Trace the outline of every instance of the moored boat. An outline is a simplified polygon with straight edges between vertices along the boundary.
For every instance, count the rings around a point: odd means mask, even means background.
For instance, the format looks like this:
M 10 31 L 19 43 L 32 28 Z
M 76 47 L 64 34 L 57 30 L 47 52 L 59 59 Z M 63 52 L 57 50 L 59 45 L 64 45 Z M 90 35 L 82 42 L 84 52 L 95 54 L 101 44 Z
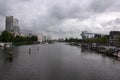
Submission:
M 118 57 L 120 58 L 120 51 L 118 52 L 113 53 L 113 56 Z

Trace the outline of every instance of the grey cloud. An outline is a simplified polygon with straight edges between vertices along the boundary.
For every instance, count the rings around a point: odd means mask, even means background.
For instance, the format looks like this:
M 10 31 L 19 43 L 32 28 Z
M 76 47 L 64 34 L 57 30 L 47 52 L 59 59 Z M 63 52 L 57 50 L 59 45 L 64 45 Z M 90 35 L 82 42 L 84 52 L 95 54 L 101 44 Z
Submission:
M 104 26 L 116 26 L 120 25 L 120 18 L 116 18 L 116 19 L 108 21 L 109 22 L 104 23 Z
M 100 29 L 102 30 L 102 26 L 104 28 L 103 26 L 112 25 L 114 22 L 114 24 L 118 24 L 120 23 L 120 19 L 119 19 L 109 22 L 100 25 L 98 21 L 98 26 L 93 27 L 90 23 L 89 27 L 87 24 L 86 26 L 88 18 L 89 19 L 94 22 L 92 18 L 91 20 L 91 17 L 98 14 L 103 14 L 106 12 L 115 12 L 115 11 L 119 12 L 119 6 L 120 0 L 43 0 L 8 0 L 0 0 L 0 16 L 12 15 L 16 17 L 21 21 L 20 23 L 22 30 L 26 29 L 24 30 L 31 32 L 44 32 L 49 34 L 51 32 L 55 34 L 65 34 L 70 33 L 72 34 L 76 32 L 78 33 L 83 30 L 87 30 L 89 31 L 93 30 L 93 32 Z M 65 23 L 66 25 L 62 25 L 66 20 L 70 20 L 68 19 L 77 19 L 76 23 L 72 23 L 74 24 L 74 25 L 71 26 L 67 24 L 72 24 L 70 23 Z M 83 22 L 86 21 L 86 23 L 83 24 L 80 23 Z M 80 24 L 81 24 L 81 26 L 79 25 L 76 26 L 75 24 Z M 69 29 L 64 27 L 66 27 L 66 26 L 70 27 Z M 37 14 L 41 13 L 40 14 L 40 15 Z M 77 28 L 80 27 L 82 28 Z M 65 29 L 67 30 L 64 30 Z
M 65 8 L 59 5 L 55 5 L 54 7 L 53 5 L 51 9 L 50 7 L 49 13 L 50 11 L 50 16 L 60 20 L 63 19 L 70 18 L 79 17 L 78 12 L 79 14 L 81 10 L 79 6 L 77 5 L 76 5 L 72 7 L 67 6 L 69 7 L 67 8 Z
M 69 19 L 74 18 L 72 19 L 76 18 L 79 18 L 81 21 L 81 19 L 85 19 L 89 17 L 91 13 L 92 14 L 94 13 L 90 12 L 89 12 L 83 8 L 85 8 L 85 6 L 81 7 L 80 5 L 73 5 L 75 4 L 71 5 L 68 5 L 64 3 L 64 5 L 60 6 L 62 5 L 57 4 L 51 7 L 50 6 L 48 13 L 49 11 L 49 16 L 50 16 L 54 18 L 59 20 L 63 20 L 67 18 L 67 19 L 71 18 Z
M 120 8 L 120 1 L 115 2 L 117 1 L 115 1 L 113 5 L 108 8 L 107 11 L 115 11 L 119 12 L 120 10 L 119 6 Z
M 5 26 L 5 17 L 8 13 L 10 8 L 9 4 L 9 0 L 8 2 L 5 0 L 0 0 L 0 31 L 4 30 Z
M 32 0 L 20 0 L 18 1 L 27 2 Z
M 120 30 L 120 18 L 116 18 L 116 19 L 111 20 L 105 23 L 104 23 L 100 25 L 104 27 L 103 28 L 102 31 L 105 32 L 109 33 L 112 29 L 113 32 L 113 30 L 118 31 Z
M 4 16 L 7 15 L 7 11 L 9 10 L 9 6 L 7 1 L 5 0 L 0 0 L 0 16 Z
M 118 0 L 114 1 L 116 0 L 94 0 L 91 5 L 90 10 L 92 10 L 97 13 L 104 12 L 110 7 L 114 5 L 117 1 Z
M 61 4 L 63 5 L 57 4 L 56 5 L 50 6 L 48 9 L 47 15 L 38 17 L 34 22 L 36 22 L 34 24 L 38 27 L 40 28 L 38 29 L 44 30 L 48 32 L 49 31 L 50 32 L 51 31 L 55 33 L 59 31 L 59 33 L 65 33 L 59 28 L 60 26 L 58 25 L 61 25 L 64 21 L 66 19 L 70 19 L 79 18 L 79 20 L 83 19 L 88 18 L 89 14 L 90 13 L 85 12 L 87 13 L 83 13 L 83 12 L 79 5 L 66 6 L 66 4 Z

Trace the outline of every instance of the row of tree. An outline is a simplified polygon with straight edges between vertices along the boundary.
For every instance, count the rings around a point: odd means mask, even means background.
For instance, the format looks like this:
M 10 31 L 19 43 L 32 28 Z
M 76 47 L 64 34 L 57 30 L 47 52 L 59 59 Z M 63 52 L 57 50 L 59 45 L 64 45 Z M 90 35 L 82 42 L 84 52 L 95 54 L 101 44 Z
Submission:
M 82 40 L 77 38 L 67 38 L 66 37 L 65 42 L 82 42 Z
M 25 42 L 30 43 L 34 42 L 38 40 L 37 36 L 24 36 L 26 37 L 22 36 L 13 36 L 15 35 L 7 31 L 3 31 L 1 35 L 0 36 L 0 41 L 3 42 L 14 42 L 12 43 L 21 42 Z M 109 37 L 110 36 L 105 36 L 101 37 L 95 38 L 86 39 L 82 40 L 84 39 L 72 38 L 67 38 L 66 37 L 65 42 L 77 42 L 90 43 L 97 43 L 104 44 L 108 43 Z
M 104 36 L 102 37 L 95 38 L 85 39 L 81 41 L 84 43 L 95 43 L 107 45 L 109 41 L 109 36 Z
M 84 39 L 72 38 L 67 38 L 66 37 L 65 42 L 75 42 L 88 43 L 92 43 L 105 44 L 107 45 L 109 40 L 109 36 L 105 36 L 101 37 L 93 38 Z
M 12 43 L 17 42 L 34 42 L 38 40 L 37 36 L 25 36 L 27 37 L 21 36 L 16 35 L 18 36 L 14 36 L 14 34 L 7 31 L 3 31 L 1 35 L 0 36 L 0 41 L 3 42 L 14 42 Z

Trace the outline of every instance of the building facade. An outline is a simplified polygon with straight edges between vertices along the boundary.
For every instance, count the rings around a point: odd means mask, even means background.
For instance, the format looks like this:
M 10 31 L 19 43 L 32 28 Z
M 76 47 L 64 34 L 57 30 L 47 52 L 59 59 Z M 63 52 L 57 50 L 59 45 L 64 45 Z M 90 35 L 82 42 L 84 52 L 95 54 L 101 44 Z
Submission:
M 12 16 L 7 16 L 6 19 L 6 31 L 14 33 L 14 35 L 19 35 L 20 34 L 20 30 L 19 23 L 18 19 L 16 19 Z
M 42 37 L 43 39 L 42 35 L 37 35 L 38 39 L 39 42 L 42 43 Z
M 105 34 L 94 33 L 90 33 L 86 31 L 82 31 L 81 35 L 82 39 L 86 39 L 95 38 L 99 38 L 102 37 L 107 35 Z
M 13 24 L 13 28 L 15 33 L 20 33 L 20 30 L 19 23 L 18 19 L 14 19 Z
M 47 39 L 45 35 L 39 35 L 41 34 L 37 35 L 38 41 L 38 42 L 42 43 L 47 41 Z
M 14 32 L 13 25 L 13 16 L 7 16 L 6 19 L 6 31 L 13 32 Z

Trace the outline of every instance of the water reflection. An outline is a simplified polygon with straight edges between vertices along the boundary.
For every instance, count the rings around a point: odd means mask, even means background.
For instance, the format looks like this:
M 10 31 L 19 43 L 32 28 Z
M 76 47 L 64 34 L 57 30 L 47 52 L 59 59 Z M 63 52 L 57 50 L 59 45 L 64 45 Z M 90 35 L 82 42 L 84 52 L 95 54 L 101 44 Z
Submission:
M 99 53 L 97 53 L 91 50 L 84 48 L 73 46 L 65 45 L 61 43 L 59 43 L 57 44 L 49 45 L 51 44 L 40 45 L 36 45 L 22 46 L 16 47 L 13 49 L 0 50 L 0 60 L 1 60 L 5 63 L 3 64 L 0 63 L 0 80 L 119 80 L 120 76 L 118 75 L 120 72 L 120 67 L 119 69 L 120 63 L 120 61 L 117 60 L 112 57 L 109 57 Z
M 39 45 L 37 48 L 39 52 Z
M 31 55 L 31 48 L 29 48 L 29 55 Z
M 12 48 L 2 48 L 1 51 L 1 55 L 0 56 L 2 60 L 2 61 L 7 62 L 8 62 L 12 63 L 14 58 L 14 53 Z
M 89 48 L 83 47 L 81 47 L 81 52 L 83 53 L 80 53 L 87 56 L 90 55 L 91 57 L 92 53 L 94 55 L 95 54 L 96 55 L 100 55 L 102 59 L 103 60 L 107 58 L 108 58 L 113 61 L 114 64 L 116 61 L 120 61 L 120 58 L 108 55 L 104 54 L 106 53 L 101 53 L 96 51 Z

